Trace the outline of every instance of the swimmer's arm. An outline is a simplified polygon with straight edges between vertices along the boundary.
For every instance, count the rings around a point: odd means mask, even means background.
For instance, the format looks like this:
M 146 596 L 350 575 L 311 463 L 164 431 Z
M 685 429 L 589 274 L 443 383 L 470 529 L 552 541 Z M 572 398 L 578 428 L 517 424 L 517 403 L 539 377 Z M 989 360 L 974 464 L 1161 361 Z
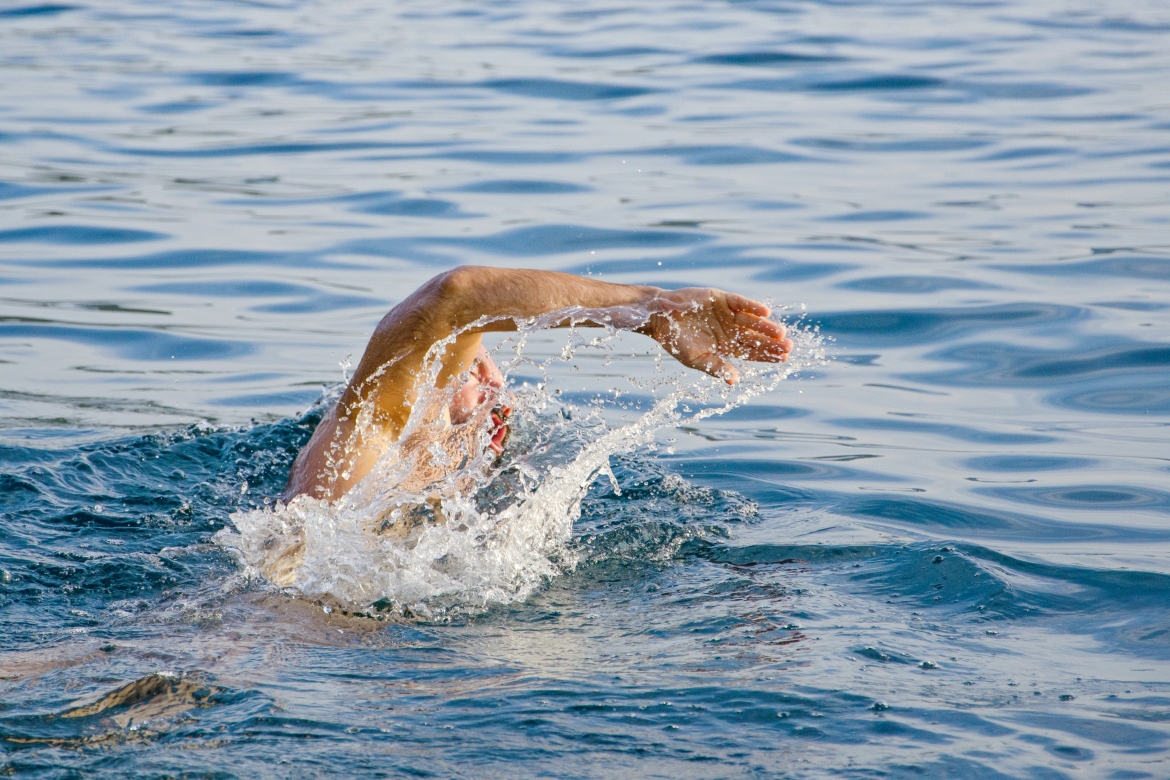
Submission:
M 669 291 L 654 287 L 615 284 L 557 272 L 514 270 L 468 266 L 450 271 L 451 299 L 458 306 L 457 327 L 467 327 L 480 318 L 501 318 L 474 329 L 478 331 L 516 330 L 516 323 L 572 308 L 574 313 L 560 321 L 547 323 L 551 328 L 570 325 L 612 327 L 635 331 L 659 341 L 669 353 L 685 365 L 735 383 L 739 376 L 728 356 L 763 362 L 784 362 L 793 345 L 786 337 L 784 326 L 767 319 L 771 312 L 766 305 L 737 294 L 711 288 L 687 288 Z
M 669 291 L 654 287 L 618 284 L 552 271 L 463 266 L 435 277 L 388 313 L 377 327 L 341 403 L 346 407 L 375 393 L 381 424 L 397 434 L 407 422 L 426 353 L 435 343 L 462 329 L 469 329 L 446 348 L 438 380 L 441 386 L 472 364 L 482 332 L 516 330 L 517 323 L 570 308 L 580 313 L 551 326 L 605 324 L 638 332 L 657 340 L 682 363 L 735 383 L 737 375 L 727 356 L 774 363 L 785 359 L 792 346 L 781 325 L 765 319 L 771 313 L 766 305 L 720 289 L 694 288 Z M 603 313 L 611 319 L 607 322 L 598 321 Z M 468 328 L 481 319 L 487 324 Z
M 784 361 L 793 343 L 786 338 L 783 326 L 766 319 L 770 312 L 764 304 L 716 289 L 696 288 L 669 291 L 654 287 L 615 284 L 558 272 L 466 266 L 435 276 L 388 313 L 378 325 L 338 404 L 328 413 L 294 463 L 286 495 L 324 490 L 327 497 L 337 497 L 368 472 L 388 443 L 399 438 L 418 395 L 426 355 L 434 344 L 467 329 L 445 348 L 436 382 L 442 387 L 473 364 L 483 332 L 516 330 L 518 323 L 570 308 L 575 313 L 548 326 L 603 324 L 639 332 L 656 340 L 683 364 L 735 383 L 738 375 L 728 356 L 768 362 Z M 356 427 L 356 416 L 363 407 L 371 412 L 370 426 Z M 337 481 L 322 480 L 327 469 L 340 472 Z M 327 466 L 340 456 L 344 467 Z

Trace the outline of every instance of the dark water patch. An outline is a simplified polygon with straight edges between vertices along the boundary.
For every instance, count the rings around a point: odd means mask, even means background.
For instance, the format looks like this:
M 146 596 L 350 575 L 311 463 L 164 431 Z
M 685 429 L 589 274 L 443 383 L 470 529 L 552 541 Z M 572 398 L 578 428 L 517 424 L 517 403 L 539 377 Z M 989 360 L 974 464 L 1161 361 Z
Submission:
M 1002 270 L 1046 276 L 1099 276 L 1155 280 L 1170 280 L 1170 257 L 1161 256 L 1124 255 L 1077 261 L 1046 264 L 1010 265 L 1001 264 L 992 267 Z
M 503 179 L 477 182 L 456 187 L 454 191 L 478 193 L 505 194 L 557 194 L 591 192 L 593 188 L 580 185 L 553 181 L 517 179 Z
M 724 565 L 732 572 L 760 578 L 770 572 L 789 580 L 806 571 L 819 582 L 838 581 L 854 588 L 861 586 L 869 597 L 921 611 L 924 621 L 944 620 L 950 629 L 991 624 L 1003 632 L 1022 619 L 1068 633 L 1093 636 L 1112 647 L 1127 647 L 1127 652 L 1149 658 L 1170 658 L 1170 628 L 1159 605 L 1170 593 L 1170 576 L 1150 572 L 1079 567 L 1024 560 L 970 542 L 856 545 L 842 544 L 743 544 L 699 537 L 684 544 L 677 554 Z M 849 651 L 874 662 L 937 669 L 940 661 L 899 649 L 892 638 L 853 646 Z
M 977 545 L 963 544 L 944 546 L 917 544 L 899 548 L 887 548 L 886 553 L 865 562 L 848 577 L 903 602 L 947 613 L 962 613 L 975 622 L 1014 620 L 1027 616 L 1049 619 L 1074 633 L 1091 635 L 1116 644 L 1135 628 L 1127 623 L 1149 626 L 1159 621 L 1157 602 L 1170 594 L 1170 577 L 1161 574 L 1068 566 L 1020 560 Z M 1158 636 L 1132 648 L 1144 656 L 1170 657 L 1170 642 Z
M 921 498 L 887 494 L 873 497 L 842 495 L 838 497 L 837 511 L 843 515 L 891 524 L 895 527 L 926 532 L 944 538 L 958 534 L 970 539 L 990 539 L 1055 542 L 1059 541 L 1080 542 L 1100 541 L 1135 542 L 1140 538 L 1151 542 L 1170 540 L 1170 531 L 1142 529 L 1104 523 L 1069 523 L 984 508 L 979 508 Z
M 1052 82 L 1005 82 L 952 80 L 918 74 L 892 73 L 825 78 L 803 77 L 744 79 L 710 86 L 719 89 L 763 91 L 768 92 L 804 92 L 838 94 L 850 93 L 897 96 L 904 100 L 925 100 L 944 103 L 957 101 L 974 102 L 987 99 L 1006 100 L 1041 100 L 1067 98 L 1092 93 L 1091 88 Z
M 820 55 L 778 50 L 764 50 L 760 51 L 745 51 L 708 55 L 691 60 L 696 63 L 748 67 L 781 67 L 842 61 L 847 58 L 830 55 Z
M 557 46 L 553 46 L 546 49 L 547 53 L 553 56 L 570 58 L 593 59 L 619 58 L 661 54 L 675 54 L 673 50 L 644 46 L 621 46 L 609 48 L 591 49 L 579 49 Z
M 819 279 L 858 267 L 850 264 L 832 263 L 808 263 L 778 260 L 774 260 L 767 263 L 770 267 L 752 276 L 754 280 L 768 282 L 793 282 Z
M 820 218 L 825 221 L 846 222 L 881 222 L 898 221 L 929 218 L 929 214 L 925 212 L 904 210 L 862 210 L 840 215 Z
M 351 205 L 351 210 L 359 213 L 394 216 L 437 218 L 464 218 L 472 216 L 462 211 L 457 203 L 434 198 L 417 198 L 403 197 L 397 192 L 386 191 L 364 193 L 342 199 Z
M 1084 717 L 1050 712 L 1026 711 L 1011 714 L 1008 719 L 1013 722 L 1039 730 L 1060 732 L 1099 744 L 1121 747 L 1141 753 L 1162 752 L 1168 740 L 1165 733 L 1111 718 Z M 1078 752 L 1060 751 L 1058 755 L 1076 760 L 1083 758 Z
M 518 228 L 488 236 L 466 239 L 433 239 L 436 245 L 463 246 L 497 255 L 527 257 L 606 249 L 661 249 L 690 246 L 709 240 L 708 236 L 699 233 L 667 230 L 613 230 L 571 225 L 553 225 Z
M 457 265 L 466 258 L 460 256 L 456 250 L 461 244 L 474 244 L 475 240 L 454 238 L 446 240 L 435 238 L 411 238 L 392 236 L 375 238 L 355 239 L 330 248 L 332 252 L 351 255 L 365 255 L 375 257 L 399 259 L 430 266 L 440 269 Z
M 62 187 L 32 186 L 10 182 L 0 181 L 0 200 L 7 200 L 52 195 L 59 196 L 93 192 L 112 188 L 103 186 L 97 187 L 90 186 L 84 187 Z
M 11 445 L 0 448 L 0 474 L 14 492 L 8 494 L 6 530 L 0 536 L 0 563 L 5 577 L 0 586 L 0 627 L 10 648 L 39 645 L 45 638 L 74 627 L 94 626 L 113 617 L 127 617 L 168 604 L 176 592 L 192 593 L 236 570 L 230 558 L 222 552 L 196 548 L 225 523 L 229 512 L 254 506 L 283 489 L 293 457 L 308 438 L 321 412 L 316 408 L 302 418 L 239 430 L 206 430 L 193 426 L 185 430 L 116 439 L 55 450 Z
M 1024 380 L 1037 379 L 1046 383 L 1067 377 L 1099 372 L 1126 369 L 1150 370 L 1170 366 L 1170 346 L 1146 346 L 1127 349 L 1115 348 L 1085 357 L 1060 360 L 1050 360 L 1016 368 L 1014 375 Z
M 163 331 L 91 326 L 87 327 L 66 325 L 44 321 L 15 321 L 13 317 L 0 320 L 0 339 L 52 339 L 97 347 L 118 355 L 125 359 L 139 361 L 231 359 L 253 354 L 256 346 L 247 342 L 189 337 Z
M 735 145 L 691 145 L 687 146 L 668 146 L 624 151 L 613 153 L 618 156 L 677 156 L 685 163 L 691 165 L 753 165 L 794 162 L 808 159 L 802 156 L 759 147 Z
M 133 257 L 122 257 L 67 260 L 38 261 L 34 264 L 68 268 L 113 269 L 161 269 L 204 268 L 240 265 L 312 267 L 325 265 L 317 256 L 305 253 L 286 253 L 240 250 L 206 249 L 177 250 Z
M 341 295 L 322 293 L 317 293 L 301 300 L 281 303 L 268 304 L 250 307 L 251 311 L 280 314 L 310 314 L 358 308 L 385 308 L 386 302 L 381 299 L 366 297 Z
M 230 43 L 239 40 L 253 45 L 276 49 L 289 49 L 309 43 L 317 36 L 309 34 L 302 34 L 279 29 L 247 27 L 248 28 L 230 27 L 208 30 L 200 33 L 200 37 L 216 40 L 224 40 Z
M 342 295 L 326 292 L 307 286 L 261 280 L 226 280 L 221 282 L 175 282 L 128 288 L 136 292 L 171 294 L 217 298 L 295 298 L 299 300 L 268 304 L 260 304 L 250 307 L 251 311 L 274 313 L 312 313 L 364 307 L 384 307 L 388 303 L 383 299 L 364 296 Z
M 385 142 L 362 141 L 314 142 L 299 142 L 287 141 L 225 146 L 206 147 L 190 149 L 163 149 L 143 147 L 110 147 L 109 151 L 116 153 L 139 157 L 180 158 L 223 158 L 247 156 L 278 155 L 300 155 L 318 153 L 378 150 L 389 149 L 416 148 L 417 144 L 400 144 Z
M 1070 154 L 1074 151 L 1063 147 L 1050 147 L 1022 147 L 998 152 L 978 158 L 979 161 L 989 162 L 994 161 L 1005 161 L 1024 160 L 1044 157 L 1061 156 Z
M 238 280 L 171 282 L 128 288 L 130 291 L 137 292 L 219 297 L 291 297 L 315 294 L 316 290 L 310 287 L 264 279 L 256 280 Z
M 0 18 L 23 18 L 39 16 L 54 16 L 69 11 L 83 8 L 83 6 L 60 4 L 38 4 L 4 9 L 0 9 Z
M 1078 307 L 1041 303 L 1008 303 L 988 306 L 921 309 L 901 309 L 841 312 L 818 315 L 816 319 L 824 332 L 835 337 L 843 346 L 858 345 L 898 345 L 919 344 L 943 341 L 965 334 L 983 332 L 991 329 L 1028 327 L 1068 322 L 1086 317 L 1089 311 Z M 935 356 L 947 358 L 952 354 L 966 354 L 968 346 Z
M 628 106 L 611 109 L 607 112 L 615 115 L 627 117 L 647 117 L 664 116 L 669 112 L 665 105 L 658 104 L 650 105 Z
M 964 137 L 938 137 L 898 138 L 887 140 L 826 137 L 822 138 L 797 138 L 788 140 L 791 144 L 813 149 L 835 151 L 845 151 L 863 153 L 910 152 L 939 152 L 962 151 L 984 147 L 991 143 L 988 139 Z
M 993 285 L 973 280 L 950 277 L 926 276 L 885 276 L 883 277 L 871 277 L 839 283 L 835 287 L 842 289 L 902 294 L 926 294 L 955 289 L 998 289 Z
M 796 281 L 817 278 L 857 267 L 852 265 L 829 263 L 803 263 L 766 257 L 758 257 L 748 254 L 751 248 L 709 243 L 709 235 L 698 231 L 688 234 L 696 238 L 697 246 L 670 257 L 591 261 L 563 269 L 578 274 L 597 273 L 608 273 L 630 275 L 638 274 L 647 283 L 652 281 L 661 286 L 670 286 L 670 282 L 659 281 L 654 278 L 664 272 L 727 268 L 762 268 L 753 278 L 764 281 Z M 678 227 L 677 223 L 661 223 L 663 228 Z M 688 285 L 674 283 L 675 287 Z
M 799 484 L 803 482 L 820 483 L 829 481 L 883 483 L 901 483 L 903 479 L 878 473 L 872 473 L 840 464 L 849 461 L 773 460 L 738 458 L 730 459 L 731 466 L 712 461 L 708 449 L 687 457 L 678 457 L 669 461 L 679 474 L 687 479 L 726 490 L 734 490 L 765 507 L 787 509 L 832 500 L 822 488 Z
M 885 773 L 893 780 L 909 780 L 913 778 L 929 777 L 941 780 L 973 780 L 977 777 L 981 780 L 1018 780 L 1019 775 L 1005 774 L 997 769 L 996 765 L 1000 763 L 996 758 L 983 761 L 972 758 L 949 755 L 944 755 L 935 760 L 917 762 L 910 764 L 892 761 Z M 1065 780 L 1066 775 L 1042 772 L 1033 776 L 1054 780 Z
M 696 678 L 691 684 L 667 688 L 626 684 L 624 695 L 614 698 L 608 684 L 571 681 L 536 681 L 531 693 L 492 685 L 463 694 L 439 715 L 444 724 L 475 735 L 495 726 L 517 737 L 509 739 L 502 753 L 499 745 L 488 753 L 505 775 L 509 766 L 533 749 L 530 743 L 538 740 L 543 756 L 560 761 L 585 749 L 607 753 L 603 766 L 615 758 L 638 759 L 641 766 L 671 767 L 668 776 L 708 776 L 707 771 L 695 775 L 695 768 L 724 763 L 727 751 L 741 758 L 752 755 L 753 745 L 778 741 L 816 740 L 831 744 L 866 744 L 871 724 L 868 698 L 849 693 L 814 690 L 776 690 L 769 686 L 736 686 L 730 689 Z M 724 735 L 698 744 L 674 734 L 679 729 Z M 471 743 L 458 748 L 480 756 L 487 746 Z M 696 672 L 713 672 L 722 665 L 710 658 Z M 830 731 L 824 728 L 829 719 L 839 727 Z
M 804 208 L 804 204 L 786 201 L 768 200 L 746 200 L 741 202 L 744 207 L 754 211 L 771 211 Z
M 1102 388 L 1072 389 L 1048 395 L 1044 399 L 1046 403 L 1063 408 L 1099 413 L 1138 415 L 1170 415 L 1170 383 L 1165 378 L 1153 377 L 1146 379 L 1130 376 L 1116 383 L 1122 385 Z
M 908 74 L 881 74 L 875 75 L 812 82 L 805 87 L 811 91 L 836 92 L 882 92 L 941 88 L 946 85 L 945 81 L 936 77 Z
M 907 74 L 882 74 L 823 78 L 807 74 L 775 78 L 745 78 L 730 82 L 709 85 L 710 89 L 756 91 L 769 93 L 802 92 L 817 95 L 866 95 L 878 99 L 918 103 L 929 102 L 940 103 L 975 102 L 985 97 L 1015 97 L 1014 92 L 1044 94 L 1042 85 L 1015 85 L 973 84 L 948 80 L 930 76 Z M 1055 92 L 1060 88 L 1053 85 L 1051 90 Z
M 727 527 L 757 516 L 755 504 L 734 492 L 687 484 L 654 462 L 629 456 L 612 458 L 613 472 L 621 487 L 621 495 L 616 495 L 609 484 L 593 483 L 581 505 L 581 514 L 571 546 L 591 568 L 580 575 L 592 580 L 601 574 L 598 565 L 607 567 L 619 562 L 634 567 L 608 575 L 642 582 L 642 566 L 658 566 L 678 555 L 686 555 L 685 546 L 698 539 L 718 539 L 728 537 Z
M 961 368 L 907 377 L 924 383 L 971 387 L 1020 387 L 1053 388 L 1063 385 L 1080 385 L 1056 394 L 1067 402 L 1073 397 L 1068 392 L 1095 394 L 1119 392 L 1145 393 L 1170 391 L 1170 382 L 1161 370 L 1170 365 L 1170 346 L 1153 345 L 1113 336 L 1107 341 L 1102 338 L 1082 340 L 1075 349 L 1049 350 L 997 341 L 951 347 L 929 354 L 930 359 L 960 364 Z M 1123 401 L 1118 409 L 1134 405 Z
M 219 104 L 198 100 L 183 100 L 141 105 L 136 109 L 142 113 L 150 114 L 171 115 L 191 113 L 213 107 Z
M 1009 454 L 974 457 L 963 461 L 965 466 L 981 471 L 1001 473 L 1025 473 L 1041 471 L 1071 470 L 1091 467 L 1097 464 L 1096 460 L 1084 458 L 1060 456 L 1048 456 L 1017 454 Z
M 1057 441 L 1055 437 L 1038 434 L 1012 433 L 994 432 L 956 424 L 931 422 L 909 419 L 857 418 L 840 418 L 827 420 L 828 424 L 853 431 L 864 430 L 887 431 L 923 435 L 934 435 L 961 441 L 986 444 L 1012 445 L 1039 444 Z
M 578 162 L 587 159 L 588 155 L 577 152 L 530 150 L 454 150 L 431 155 L 443 159 L 461 160 L 502 166 L 521 165 L 554 165 Z
M 1081 96 L 1091 93 L 1095 90 L 1085 86 L 1077 86 L 1056 82 L 1010 82 L 964 81 L 955 84 L 972 98 L 978 99 L 982 98 L 1016 100 L 1045 100 Z
M 881 545 L 827 545 L 775 544 L 731 545 L 698 541 L 687 547 L 687 553 L 703 557 L 713 562 L 749 567 L 783 565 L 793 566 L 808 565 L 834 565 L 878 558 L 890 553 Z
M 275 71 L 206 71 L 184 74 L 183 81 L 192 85 L 212 87 L 284 87 L 303 86 L 310 83 L 295 73 Z
M 545 78 L 515 78 L 490 80 L 478 83 L 480 86 L 509 94 L 538 98 L 575 101 L 606 101 L 617 100 L 660 92 L 661 90 L 642 86 L 579 82 Z
M 812 413 L 807 410 L 793 407 L 756 405 L 743 405 L 719 415 L 718 420 L 730 422 L 757 422 L 794 419 L 805 417 Z
M 1116 485 L 1096 485 L 1089 483 L 1080 483 L 1075 486 L 1061 487 L 1013 487 L 1004 486 L 975 488 L 973 492 L 1022 503 L 1064 509 L 1115 513 L 1134 510 L 1170 513 L 1170 493 L 1151 489 Z
M 215 31 L 207 34 L 209 37 L 230 38 L 270 38 L 279 37 L 285 35 L 284 31 L 273 29 L 257 29 L 234 28 Z
M 167 234 L 123 228 L 108 228 L 80 225 L 53 225 L 46 226 L 12 229 L 0 231 L 0 242 L 9 243 L 31 242 L 42 243 L 79 245 L 128 243 L 157 240 L 169 238 Z
M 1093 302 L 1088 305 L 1104 308 L 1117 309 L 1131 311 L 1161 311 L 1166 309 L 1170 309 L 1170 304 L 1150 301 L 1104 301 L 1102 302 Z
M 266 409 L 285 407 L 302 408 L 306 407 L 321 397 L 322 392 L 320 388 L 312 389 L 294 390 L 271 393 L 259 393 L 220 397 L 211 400 L 212 405 L 227 407 L 244 407 Z

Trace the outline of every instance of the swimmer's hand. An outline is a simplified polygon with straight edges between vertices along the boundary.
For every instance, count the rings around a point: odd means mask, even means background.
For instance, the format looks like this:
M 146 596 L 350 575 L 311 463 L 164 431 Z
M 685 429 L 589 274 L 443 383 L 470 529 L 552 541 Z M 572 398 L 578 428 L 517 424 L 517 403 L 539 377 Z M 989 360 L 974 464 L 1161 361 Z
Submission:
M 766 305 L 739 295 L 712 288 L 685 288 L 658 293 L 656 302 L 661 309 L 638 331 L 655 339 L 674 357 L 686 366 L 700 370 L 734 385 L 739 380 L 739 373 L 727 357 L 773 363 L 786 361 L 794 343 L 787 338 L 784 326 L 767 319 L 771 312 Z

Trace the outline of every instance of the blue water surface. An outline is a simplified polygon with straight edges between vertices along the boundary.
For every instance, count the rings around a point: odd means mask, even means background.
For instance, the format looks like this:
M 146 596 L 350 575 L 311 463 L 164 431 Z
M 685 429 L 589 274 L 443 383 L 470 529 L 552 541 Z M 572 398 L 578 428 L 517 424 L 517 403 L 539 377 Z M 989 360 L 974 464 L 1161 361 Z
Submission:
M 1007 2 L 762 0 L 625 5 L 599 2 L 313 3 L 300 0 L 62 3 L 0 0 L 0 773 L 33 777 L 164 777 L 1167 778 L 1170 774 L 1170 5 L 1152 0 Z M 618 495 L 604 479 L 589 491 L 570 547 L 580 562 L 524 600 L 434 621 L 298 597 L 245 577 L 233 554 L 210 540 L 236 510 L 262 506 L 281 491 L 292 459 L 381 315 L 429 277 L 462 263 L 563 270 L 619 282 L 723 287 L 767 299 L 833 340 L 831 362 L 730 413 L 659 433 L 662 449 L 614 455 Z M 580 368 L 603 383 L 622 369 L 595 361 Z

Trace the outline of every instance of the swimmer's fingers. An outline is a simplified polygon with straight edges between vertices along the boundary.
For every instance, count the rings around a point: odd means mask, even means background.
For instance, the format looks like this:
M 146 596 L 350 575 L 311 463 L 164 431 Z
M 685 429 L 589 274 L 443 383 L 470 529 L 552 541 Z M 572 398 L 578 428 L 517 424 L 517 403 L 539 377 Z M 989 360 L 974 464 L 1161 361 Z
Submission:
M 792 341 L 785 336 L 786 331 L 783 325 L 759 317 L 744 313 L 736 313 L 736 328 L 731 353 L 738 357 L 761 362 L 780 362 L 785 361 L 793 346 Z
M 699 369 L 712 376 L 721 379 L 731 386 L 739 381 L 739 373 L 732 363 L 714 352 L 708 352 L 698 357 L 694 362 L 690 363 L 691 367 Z
M 783 324 L 766 319 L 762 316 L 747 312 L 735 312 L 734 317 L 736 329 L 752 331 L 781 340 L 786 334 L 786 330 Z
M 771 313 L 769 307 L 762 303 L 734 293 L 725 293 L 727 306 L 732 312 L 750 314 L 762 318 L 768 317 Z
M 735 348 L 728 353 L 739 358 L 760 362 L 785 362 L 792 348 L 792 342 L 787 339 L 768 339 L 750 335 L 740 335 L 735 342 Z

